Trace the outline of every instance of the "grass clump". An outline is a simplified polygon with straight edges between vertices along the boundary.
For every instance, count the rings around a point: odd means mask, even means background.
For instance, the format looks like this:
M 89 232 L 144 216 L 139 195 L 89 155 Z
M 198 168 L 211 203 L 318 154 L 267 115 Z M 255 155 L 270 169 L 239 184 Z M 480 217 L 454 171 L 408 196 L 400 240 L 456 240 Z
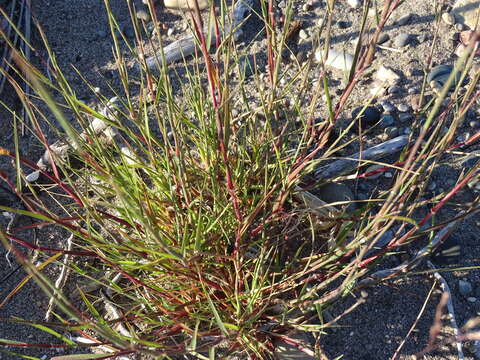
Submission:
M 142 24 L 132 16 L 139 50 L 128 47 L 142 68 L 138 75 L 126 64 L 109 2 L 105 1 L 114 40 L 114 54 L 123 89 L 111 89 L 117 98 L 110 100 L 97 94 L 103 112 L 90 107 L 76 98 L 45 39 L 53 69 L 53 80 L 44 77 L 17 51 L 15 58 L 19 75 L 35 89 L 36 97 L 28 97 L 16 86 L 30 119 L 30 129 L 47 151 L 44 168 L 4 148 L 1 154 L 18 160 L 16 184 L 4 176 L 10 187 L 24 203 L 28 211 L 20 212 L 35 219 L 34 227 L 56 226 L 67 230 L 72 236 L 65 249 L 34 245 L 16 237 L 13 231 L 1 232 L 5 245 L 12 249 L 50 297 L 56 300 L 55 321 L 48 322 L 49 327 L 76 332 L 90 347 L 112 352 L 104 358 L 130 354 L 173 358 L 185 354 L 202 358 L 234 356 L 269 358 L 279 343 L 289 343 L 307 354 L 320 356 L 321 352 L 288 335 L 294 330 L 320 334 L 331 324 L 324 320 L 325 311 L 344 297 L 360 289 L 369 269 L 405 244 L 431 231 L 413 220 L 413 211 L 423 205 L 418 191 L 436 159 L 452 146 L 450 138 L 442 138 L 432 121 L 448 91 L 444 90 L 426 121 L 392 167 L 399 171 L 390 189 L 348 213 L 328 205 L 306 190 L 339 179 L 343 172 L 319 181 L 319 167 L 338 157 L 346 141 L 346 131 L 332 141 L 333 128 L 363 72 L 373 64 L 377 36 L 399 1 L 387 1 L 375 25 L 366 22 L 367 7 L 360 31 L 365 37 L 355 52 L 354 66 L 338 103 L 334 106 L 329 94 L 327 73 L 322 69 L 317 87 L 307 90 L 306 74 L 312 64 L 298 65 L 290 81 L 281 81 L 281 53 L 287 48 L 292 1 L 282 31 L 276 31 L 272 2 L 263 2 L 256 14 L 264 20 L 268 59 L 267 63 L 268 81 L 254 74 L 258 89 L 254 105 L 244 78 L 243 63 L 232 35 L 208 47 L 211 38 L 204 32 L 198 11 L 193 11 L 191 28 L 199 45 L 193 61 L 185 65 L 183 78 L 161 65 L 157 74 L 146 68 L 141 44 Z M 58 261 L 44 256 L 65 256 L 69 260 L 58 263 L 76 279 L 75 297 L 63 294 L 16 248 L 19 244 L 38 251 L 42 262 Z M 43 107 L 47 105 L 63 128 L 62 145 L 49 145 L 39 123 L 49 118 Z M 371 253 L 373 245 L 393 225 L 405 229 L 382 250 Z M 466 183 L 476 175 L 472 171 L 450 192 L 435 199 L 430 218 Z M 470 103 L 459 96 L 452 96 L 460 107 L 450 128 L 453 134 Z M 26 180 L 25 166 L 45 177 L 49 185 L 35 186 Z M 311 114 L 321 102 L 323 89 L 326 97 L 325 120 L 314 124 Z M 223 2 L 220 15 L 212 17 L 211 23 L 222 24 L 229 20 Z M 331 1 L 325 23 L 331 25 L 335 1 Z M 361 158 L 355 162 L 355 170 L 372 163 Z M 92 290 L 81 286 L 83 277 L 96 286 Z M 325 36 L 326 51 L 329 45 L 329 34 L 319 33 L 319 39 Z M 65 111 L 74 116 L 73 124 L 66 120 Z M 427 142 L 422 142 L 427 131 L 434 131 Z M 310 108 L 304 108 L 305 98 L 312 99 Z M 157 65 L 166 61 L 161 50 Z M 367 37 L 369 26 L 375 31 L 373 37 Z M 63 145 L 68 153 L 54 151 Z M 350 311 L 363 302 L 361 296 Z M 361 140 L 361 134 L 349 142 Z M 17 211 L 3 206 L 3 211 Z M 64 347 L 73 346 L 69 339 Z

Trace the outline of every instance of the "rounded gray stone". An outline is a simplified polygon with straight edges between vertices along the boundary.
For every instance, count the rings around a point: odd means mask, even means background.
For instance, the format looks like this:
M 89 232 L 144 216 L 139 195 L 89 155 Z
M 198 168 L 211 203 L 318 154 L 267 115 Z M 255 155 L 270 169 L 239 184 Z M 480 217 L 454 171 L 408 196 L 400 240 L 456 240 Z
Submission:
M 439 65 L 432 68 L 432 69 L 427 76 L 427 81 L 430 85 L 433 81 L 439 82 L 442 87 L 444 85 L 450 75 L 450 74 L 454 69 L 454 67 L 450 65 Z M 457 71 L 457 73 L 453 82 L 452 81 L 452 86 L 454 86 L 459 83 L 461 77 L 461 73 Z
M 400 87 L 396 86 L 392 86 L 388 88 L 388 93 L 391 94 L 397 94 L 401 91 Z
M 395 123 L 393 116 L 388 114 L 383 114 L 385 115 L 382 115 L 380 123 L 381 127 L 386 128 L 390 127 L 390 126 L 394 125 L 394 121 Z
M 399 132 L 399 131 L 397 127 L 389 127 L 385 129 L 385 133 L 389 138 L 393 138 L 398 136 Z
M 377 44 L 378 43 L 380 45 L 385 43 L 390 40 L 390 38 L 388 34 L 387 33 L 383 33 L 379 36 Z
M 150 15 L 147 10 L 141 9 L 136 11 L 136 17 L 140 20 L 147 22 L 150 21 Z
M 412 15 L 411 13 L 408 13 L 397 20 L 396 23 L 397 25 L 401 26 L 405 25 L 410 22 Z
M 395 111 L 396 110 L 394 105 L 387 101 L 383 101 L 381 104 L 382 108 L 383 108 L 384 112 L 389 113 L 394 113 Z
M 405 47 L 410 42 L 411 38 L 410 34 L 406 33 L 400 33 L 394 38 L 393 42 L 396 47 Z
M 355 203 L 351 201 L 356 201 L 353 193 L 347 185 L 340 183 L 329 183 L 319 188 L 315 192 L 319 198 L 329 204 L 340 202 L 346 202 L 345 204 L 333 205 L 346 210 L 347 213 L 353 212 L 357 207 Z
M 459 280 L 458 283 L 458 287 L 459 291 L 462 296 L 467 297 L 472 293 L 473 289 L 473 288 L 470 282 L 462 280 Z

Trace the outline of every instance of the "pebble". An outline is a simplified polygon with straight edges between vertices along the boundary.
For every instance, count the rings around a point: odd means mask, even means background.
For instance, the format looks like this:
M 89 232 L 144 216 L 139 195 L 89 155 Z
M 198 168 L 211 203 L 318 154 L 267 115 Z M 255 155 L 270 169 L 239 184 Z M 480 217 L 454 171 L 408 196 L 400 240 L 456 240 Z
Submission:
M 407 128 L 404 129 L 403 132 L 404 135 L 410 135 L 412 131 L 411 130 L 411 129 L 407 127 Z
M 385 129 L 385 133 L 389 138 L 393 138 L 398 136 L 399 132 L 399 131 L 397 127 L 389 127 Z
M 393 42 L 396 47 L 405 47 L 410 41 L 410 34 L 406 33 L 400 33 L 394 38 Z
M 459 280 L 458 282 L 458 286 L 460 294 L 465 297 L 466 297 L 472 293 L 473 289 L 473 288 L 470 282 L 462 280 Z
M 400 76 L 391 69 L 382 65 L 377 71 L 375 74 L 375 76 L 378 80 L 383 81 L 390 83 L 394 83 L 400 80 Z
M 362 129 L 364 129 L 376 123 L 380 120 L 381 114 L 379 110 L 375 107 L 371 106 L 367 106 L 364 111 L 360 117 L 360 121 Z M 353 110 L 351 115 L 352 119 L 355 122 L 355 126 L 357 126 L 359 121 L 357 118 L 364 108 L 363 106 L 359 107 L 358 107 Z
M 338 51 L 334 49 L 330 49 L 328 55 L 327 59 L 325 63 L 328 66 L 344 71 L 349 72 L 353 64 L 353 56 L 349 54 L 344 51 Z M 315 54 L 315 57 L 318 62 L 321 62 L 323 54 L 323 48 L 318 48 Z
M 311 4 L 307 2 L 308 3 L 305 3 L 302 7 L 302 11 L 306 12 L 310 10 L 311 8 Z
M 428 189 L 430 191 L 434 191 L 437 187 L 437 186 L 436 182 L 433 181 L 429 184 Z
M 339 206 L 344 209 L 348 212 L 353 212 L 357 207 L 356 203 L 354 203 L 355 197 L 349 186 L 341 183 L 328 183 L 315 191 L 319 198 L 329 204 L 339 202 L 348 202 Z
M 382 115 L 380 124 L 382 128 L 387 128 L 393 125 L 394 125 L 394 118 L 393 116 L 388 114 L 383 114 L 385 115 Z
M 454 25 L 455 23 L 455 17 L 452 13 L 444 12 L 442 15 L 442 20 L 448 25 Z
M 388 88 L 388 93 L 391 94 L 397 94 L 401 91 L 400 87 L 396 86 L 392 86 Z
M 347 0 L 348 5 L 353 8 L 357 8 L 361 6 L 361 1 L 359 0 Z
M 385 43 L 390 40 L 390 38 L 388 34 L 387 33 L 383 33 L 379 36 L 378 40 L 378 44 L 380 45 Z
M 390 114 L 395 112 L 395 106 L 389 102 L 387 101 L 383 101 L 381 104 L 382 107 L 385 113 L 390 113 Z
M 302 28 L 299 32 L 299 37 L 304 40 L 307 40 L 309 37 L 308 33 L 303 29 Z
M 136 17 L 140 20 L 144 21 L 145 22 L 149 22 L 150 20 L 150 14 L 146 11 L 142 9 L 136 11 Z
M 411 109 L 410 108 L 407 104 L 402 103 L 398 105 L 397 108 L 399 112 L 407 112 Z
M 476 128 L 480 127 L 480 122 L 478 121 L 472 120 L 474 121 L 470 121 L 469 124 L 469 126 L 472 128 Z
M 175 28 L 170 27 L 167 31 L 167 36 L 171 36 L 173 35 L 175 30 L 173 29 Z
M 408 88 L 407 93 L 410 95 L 416 94 L 417 93 L 417 89 L 415 88 Z
M 193 9 L 195 6 L 195 0 L 164 0 L 164 5 L 166 8 L 177 9 L 186 10 Z M 197 0 L 198 6 L 200 10 L 202 10 L 206 9 L 209 5 L 209 4 L 208 0 Z
M 414 116 L 412 114 L 408 113 L 401 113 L 398 115 L 400 123 L 401 122 L 404 123 L 408 121 L 413 120 Z
M 432 69 L 427 76 L 427 81 L 430 85 L 433 81 L 440 83 L 440 87 L 444 87 L 443 86 L 446 82 L 450 74 L 454 69 L 454 67 L 450 65 L 439 65 L 432 68 Z M 461 72 L 458 72 L 455 77 L 454 81 L 452 82 L 452 86 L 456 86 L 454 85 L 459 82 L 461 77 Z
M 464 25 L 460 23 L 456 23 L 454 26 L 455 30 L 459 32 L 463 31 L 465 28 L 465 26 Z
M 475 303 L 477 300 L 477 298 L 473 297 L 469 297 L 468 296 L 467 301 L 471 303 Z
M 385 172 L 384 175 L 385 178 L 393 178 L 393 174 L 390 172 Z
M 410 20 L 413 14 L 409 13 L 399 18 L 396 22 L 396 24 L 400 26 L 406 25 Z

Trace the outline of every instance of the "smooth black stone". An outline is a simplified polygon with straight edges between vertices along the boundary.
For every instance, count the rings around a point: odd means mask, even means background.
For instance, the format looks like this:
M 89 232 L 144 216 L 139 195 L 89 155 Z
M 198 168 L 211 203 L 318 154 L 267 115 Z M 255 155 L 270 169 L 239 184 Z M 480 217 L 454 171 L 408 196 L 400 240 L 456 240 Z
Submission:
M 381 112 L 377 108 L 373 106 L 368 106 L 362 114 L 363 115 L 359 115 L 362 111 L 363 107 L 359 107 L 355 108 L 352 112 L 352 119 L 355 123 L 354 127 L 358 128 L 358 121 L 360 120 L 362 128 L 364 129 L 368 127 L 373 125 L 379 121 L 381 116 Z M 359 120 L 356 116 L 360 116 Z

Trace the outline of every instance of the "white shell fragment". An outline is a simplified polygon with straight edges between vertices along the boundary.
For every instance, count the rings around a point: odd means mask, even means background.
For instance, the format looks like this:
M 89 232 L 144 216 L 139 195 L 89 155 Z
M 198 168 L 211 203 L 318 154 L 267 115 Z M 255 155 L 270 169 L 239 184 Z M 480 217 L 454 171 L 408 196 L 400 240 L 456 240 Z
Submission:
M 400 80 L 400 76 L 391 69 L 382 65 L 378 70 L 375 75 L 375 76 L 378 80 L 393 84 Z
M 27 182 L 32 183 L 38 180 L 40 173 L 40 171 L 38 170 L 27 175 L 25 179 L 26 179 Z
M 353 65 L 353 56 L 344 51 L 338 51 L 334 49 L 329 49 L 328 56 L 325 62 L 325 65 L 347 72 L 349 72 Z M 316 59 L 318 62 L 322 62 L 324 53 L 323 49 L 319 48 L 315 54 Z

